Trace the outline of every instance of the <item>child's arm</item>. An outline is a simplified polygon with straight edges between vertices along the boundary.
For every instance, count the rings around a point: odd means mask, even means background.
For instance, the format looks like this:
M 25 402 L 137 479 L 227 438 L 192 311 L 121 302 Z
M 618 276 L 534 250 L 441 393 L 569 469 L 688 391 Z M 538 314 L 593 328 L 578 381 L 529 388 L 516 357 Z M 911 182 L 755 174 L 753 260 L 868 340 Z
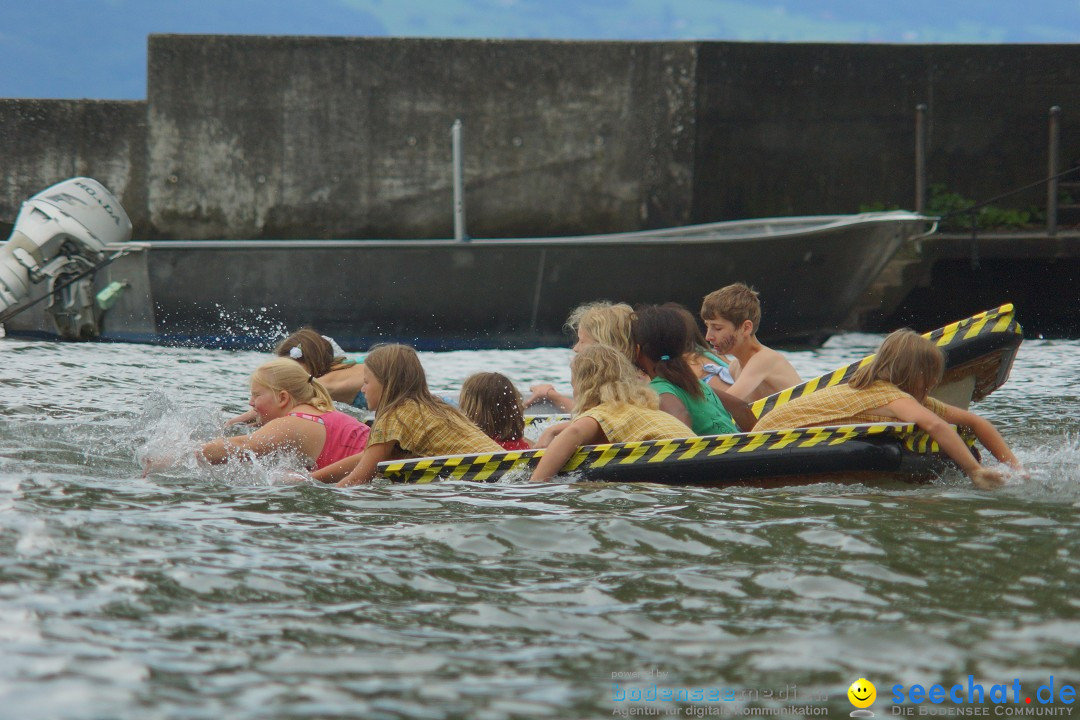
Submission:
M 565 422 L 555 423 L 545 428 L 541 434 L 533 445 L 534 448 L 547 448 L 557 436 L 570 425 L 570 421 L 563 421 Z
M 1023 471 L 1023 467 L 1007 445 L 1000 433 L 991 422 L 974 413 L 944 403 L 946 409 L 945 416 L 946 421 L 955 425 L 971 427 L 980 443 L 999 461 L 1007 464 L 1015 470 Z
M 327 390 L 333 400 L 347 404 L 351 404 L 358 394 L 363 383 L 364 373 L 362 364 L 358 364 L 331 371 L 317 379 Z
M 375 477 L 378 471 L 378 464 L 391 459 L 397 442 L 393 441 L 371 444 L 359 455 L 359 461 L 351 472 L 337 483 L 336 487 L 348 487 L 368 483 Z
M 684 404 L 674 394 L 664 392 L 659 394 L 659 409 L 673 416 L 688 427 L 692 427 L 692 419 Z
M 771 370 L 772 364 L 770 359 L 765 353 L 759 352 L 751 358 L 735 377 L 735 383 L 728 388 L 728 393 L 741 400 L 746 401 L 753 397 L 758 388 L 767 378 Z
M 244 435 L 227 438 L 219 438 L 205 443 L 197 453 L 199 458 L 211 464 L 222 464 L 237 456 L 244 458 L 239 453 L 246 451 L 258 456 L 284 449 L 299 449 L 299 445 L 287 425 L 279 419 L 271 422 L 250 435 Z
M 717 375 L 713 375 L 708 378 L 707 383 L 713 390 L 719 394 L 721 392 L 729 392 L 732 386 L 722 380 Z
M 360 462 L 363 452 L 361 452 L 338 461 L 332 464 L 316 470 L 312 474 L 312 478 L 323 483 L 335 483 L 341 480 L 349 474 Z
M 758 419 L 751 410 L 750 404 L 728 392 L 717 390 L 714 386 L 713 392 L 718 396 L 725 408 L 732 417 L 739 429 L 743 432 L 748 432 L 752 430 Z
M 529 407 L 540 402 L 546 401 L 550 402 L 563 412 L 569 412 L 573 409 L 574 402 L 573 398 L 561 394 L 555 389 L 553 385 L 547 383 L 530 386 L 531 395 L 524 401 L 524 407 Z
M 227 420 L 224 426 L 228 427 L 235 424 L 247 424 L 257 420 L 257 414 L 253 408 L 240 415 L 234 417 Z
M 605 442 L 606 438 L 598 422 L 590 417 L 583 417 L 572 421 L 566 429 L 557 436 L 545 450 L 530 479 L 534 482 L 542 482 L 556 475 L 580 446 Z
M 935 414 L 913 398 L 900 398 L 885 405 L 900 421 L 914 423 L 931 437 L 952 460 L 956 461 L 977 487 L 987 489 L 999 486 L 1004 482 L 1001 473 L 981 466 L 959 435 L 949 422 Z

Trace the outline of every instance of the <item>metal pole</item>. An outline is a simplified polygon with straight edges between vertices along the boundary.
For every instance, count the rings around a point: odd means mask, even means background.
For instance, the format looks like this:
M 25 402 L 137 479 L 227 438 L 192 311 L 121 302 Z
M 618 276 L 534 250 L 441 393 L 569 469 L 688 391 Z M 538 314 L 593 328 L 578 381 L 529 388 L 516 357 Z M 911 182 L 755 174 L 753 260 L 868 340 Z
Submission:
M 451 133 L 452 137 L 454 214 L 455 239 L 459 242 L 467 242 L 468 238 L 465 231 L 465 216 L 462 147 L 462 123 L 460 119 L 456 119 L 453 124 Z
M 1047 234 L 1052 237 L 1057 235 L 1058 205 L 1060 137 L 1060 107 L 1055 105 L 1050 108 L 1049 115 L 1048 180 L 1047 188 Z
M 926 210 L 927 195 L 926 143 L 926 124 L 927 104 L 920 104 L 916 106 L 915 143 L 915 212 L 921 214 Z

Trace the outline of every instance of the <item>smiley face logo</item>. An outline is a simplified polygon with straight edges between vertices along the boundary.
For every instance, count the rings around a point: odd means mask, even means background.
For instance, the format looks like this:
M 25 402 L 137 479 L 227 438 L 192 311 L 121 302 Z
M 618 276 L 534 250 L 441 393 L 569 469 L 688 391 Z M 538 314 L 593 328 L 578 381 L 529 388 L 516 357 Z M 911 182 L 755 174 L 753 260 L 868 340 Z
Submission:
M 873 704 L 876 698 L 876 688 L 871 682 L 864 678 L 860 678 L 849 687 L 847 694 L 850 702 L 857 708 L 866 708 Z

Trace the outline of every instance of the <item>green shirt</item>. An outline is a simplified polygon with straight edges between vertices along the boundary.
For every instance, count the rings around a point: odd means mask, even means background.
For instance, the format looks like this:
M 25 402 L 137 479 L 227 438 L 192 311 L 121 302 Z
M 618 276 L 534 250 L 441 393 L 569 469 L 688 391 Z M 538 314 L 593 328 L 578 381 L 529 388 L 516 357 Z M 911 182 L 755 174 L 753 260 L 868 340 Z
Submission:
M 691 418 L 691 427 L 696 435 L 711 435 L 733 433 L 739 433 L 738 429 L 730 414 L 723 405 L 716 393 L 708 386 L 702 383 L 703 397 L 693 397 L 686 391 L 658 375 L 650 381 L 650 387 L 659 394 L 667 393 L 672 395 L 682 402 Z

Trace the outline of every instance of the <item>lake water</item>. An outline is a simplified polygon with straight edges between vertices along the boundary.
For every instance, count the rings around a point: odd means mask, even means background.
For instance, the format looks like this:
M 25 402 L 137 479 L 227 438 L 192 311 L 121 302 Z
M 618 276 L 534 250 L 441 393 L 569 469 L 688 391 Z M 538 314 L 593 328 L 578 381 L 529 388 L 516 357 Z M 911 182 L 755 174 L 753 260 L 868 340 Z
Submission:
M 777 489 L 699 489 L 601 484 L 372 486 L 349 490 L 277 483 L 284 461 L 209 471 L 189 464 L 143 479 L 137 459 L 149 449 L 190 447 L 246 407 L 247 376 L 266 354 L 112 344 L 61 344 L 0 338 L 0 718 L 586 718 L 624 713 L 694 717 L 773 711 L 791 717 L 849 716 L 848 686 L 863 676 L 877 686 L 876 716 L 892 715 L 891 687 L 942 683 L 1021 684 L 1026 698 L 1046 683 L 1080 685 L 1080 341 L 1026 340 L 1008 384 L 974 409 L 995 422 L 1032 474 L 994 492 L 975 491 L 959 473 L 925 486 L 823 484 Z M 422 353 L 433 389 L 451 395 L 473 370 L 500 370 L 520 385 L 547 380 L 568 391 L 568 349 Z M 816 350 L 788 354 L 805 378 L 872 352 L 881 336 L 847 334 Z M 649 693 L 698 689 L 713 699 L 691 704 L 651 701 Z

